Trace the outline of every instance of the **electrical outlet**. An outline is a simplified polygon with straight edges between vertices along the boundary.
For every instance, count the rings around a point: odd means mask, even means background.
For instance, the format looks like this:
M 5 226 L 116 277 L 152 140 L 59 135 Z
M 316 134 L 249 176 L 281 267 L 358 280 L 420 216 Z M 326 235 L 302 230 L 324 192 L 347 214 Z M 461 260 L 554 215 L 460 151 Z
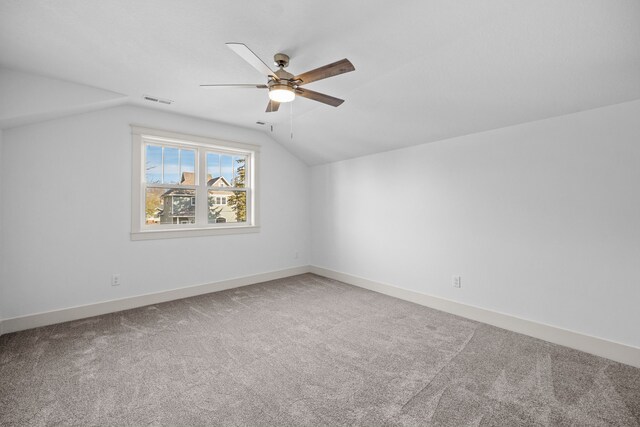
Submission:
M 454 288 L 461 288 L 461 276 L 452 276 L 452 284 Z
M 300 252 L 296 251 L 294 253 L 294 259 L 298 259 L 299 257 L 299 253 Z
M 121 282 L 120 274 L 113 274 L 111 280 L 111 285 L 114 286 L 118 286 L 122 283 Z

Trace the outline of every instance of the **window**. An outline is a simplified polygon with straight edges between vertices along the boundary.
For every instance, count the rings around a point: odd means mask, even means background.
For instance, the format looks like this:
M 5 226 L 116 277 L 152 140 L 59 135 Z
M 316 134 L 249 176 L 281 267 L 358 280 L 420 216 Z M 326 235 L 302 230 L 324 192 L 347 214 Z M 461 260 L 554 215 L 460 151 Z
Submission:
M 133 139 L 132 240 L 250 232 L 258 231 L 256 201 L 256 175 L 259 147 L 251 145 L 180 134 L 132 126 Z
M 217 205 L 226 205 L 227 203 L 227 197 L 216 197 L 212 196 L 211 199 L 211 203 Z

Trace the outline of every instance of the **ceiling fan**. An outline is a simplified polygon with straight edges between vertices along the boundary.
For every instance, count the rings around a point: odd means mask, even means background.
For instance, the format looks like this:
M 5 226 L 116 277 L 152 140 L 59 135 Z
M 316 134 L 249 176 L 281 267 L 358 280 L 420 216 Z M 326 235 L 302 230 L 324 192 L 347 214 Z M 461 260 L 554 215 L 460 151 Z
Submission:
M 274 112 L 278 110 L 280 103 L 286 103 L 294 100 L 296 95 L 336 107 L 342 104 L 344 100 L 300 87 L 309 83 L 356 70 L 348 59 L 344 59 L 295 76 L 283 69 L 289 65 L 289 56 L 280 52 L 274 55 L 274 62 L 278 69 L 275 73 L 254 53 L 243 43 L 226 43 L 227 46 L 262 74 L 268 78 L 267 84 L 215 84 L 199 85 L 203 87 L 228 87 L 249 88 L 268 89 L 270 101 L 265 112 Z

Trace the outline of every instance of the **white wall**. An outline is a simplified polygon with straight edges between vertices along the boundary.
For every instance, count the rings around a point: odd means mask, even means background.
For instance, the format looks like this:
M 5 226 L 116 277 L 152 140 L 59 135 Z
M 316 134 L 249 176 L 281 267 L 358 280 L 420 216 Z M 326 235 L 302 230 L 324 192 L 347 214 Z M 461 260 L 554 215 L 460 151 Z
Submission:
M 2 151 L 2 252 L 7 256 L 3 259 L 1 311 L 5 319 L 12 317 L 239 277 L 309 264 L 309 168 L 261 132 L 135 107 L 123 106 L 5 130 Z M 261 232 L 251 234 L 143 241 L 131 241 L 129 236 L 131 217 L 130 195 L 131 183 L 131 123 L 168 130 L 261 145 L 260 186 L 259 192 Z M 112 273 L 121 273 L 122 285 L 118 287 L 109 286 Z
M 7 318 L 310 264 L 640 347 L 640 285 L 640 101 L 633 102 L 317 167 L 310 169 L 261 132 L 135 107 L 120 107 L 4 130 L 0 137 L 0 318 Z M 131 242 L 130 235 L 131 123 L 261 145 L 261 233 L 254 234 Z M 452 274 L 462 274 L 463 288 L 454 290 L 450 283 Z M 110 274 L 121 273 L 123 285 L 110 287 Z
M 633 102 L 320 166 L 312 168 L 312 264 L 388 284 L 639 347 L 640 342 L 640 101 Z M 462 275 L 462 289 L 451 287 L 451 275 Z

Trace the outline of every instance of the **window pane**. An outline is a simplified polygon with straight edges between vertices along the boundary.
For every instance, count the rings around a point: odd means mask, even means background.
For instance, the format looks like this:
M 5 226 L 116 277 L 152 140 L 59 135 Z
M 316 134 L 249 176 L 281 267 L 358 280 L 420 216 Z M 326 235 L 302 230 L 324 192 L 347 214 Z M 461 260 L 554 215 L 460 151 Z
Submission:
M 212 180 L 220 176 L 221 176 L 220 169 L 220 158 L 219 154 L 213 153 L 207 153 L 207 185 L 211 185 Z
M 180 149 L 180 162 L 181 180 L 181 184 L 186 185 L 196 185 L 195 178 L 195 150 L 190 150 Z
M 171 189 L 152 187 L 146 188 L 145 203 L 145 224 L 190 224 L 195 223 L 195 190 L 178 188 Z
M 164 175 L 163 184 L 179 184 L 180 182 L 179 149 L 170 147 L 163 147 L 164 155 L 164 160 L 163 164 L 164 168 Z
M 209 190 L 208 199 L 209 212 L 208 219 L 209 223 L 220 223 L 225 222 L 229 223 L 246 222 L 246 191 L 231 191 Z
M 162 147 L 158 146 L 151 145 L 147 145 L 145 152 L 145 181 L 148 183 L 162 183 Z
M 162 194 L 168 190 L 161 188 L 156 188 L 150 187 L 146 189 L 145 200 L 145 224 L 160 224 L 160 216 L 164 209 L 163 202 Z
M 233 156 L 229 155 L 220 155 L 221 172 L 221 176 L 225 179 L 228 184 L 231 185 L 233 178 L 233 171 L 234 167 L 233 162 Z
M 209 152 L 207 155 L 207 182 L 209 186 L 218 187 L 229 187 L 227 186 L 245 188 L 245 174 L 246 156 L 222 154 Z
M 246 156 L 234 156 L 233 161 L 234 168 L 233 172 L 234 176 L 232 186 L 240 188 L 245 188 L 245 180 L 246 174 L 245 176 L 246 164 Z

